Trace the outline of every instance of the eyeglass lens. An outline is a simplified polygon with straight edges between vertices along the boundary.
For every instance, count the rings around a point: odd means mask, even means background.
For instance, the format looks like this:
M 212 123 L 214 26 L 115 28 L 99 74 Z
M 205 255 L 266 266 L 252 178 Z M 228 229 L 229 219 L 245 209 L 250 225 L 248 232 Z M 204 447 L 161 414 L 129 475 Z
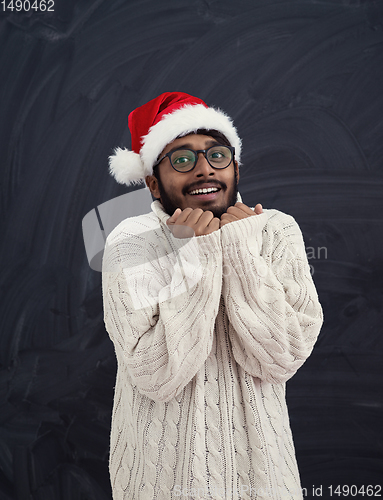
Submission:
M 232 155 L 231 151 L 228 147 L 219 145 L 209 148 L 206 152 L 206 157 L 210 165 L 216 168 L 226 168 L 232 160 Z M 170 158 L 172 164 L 177 171 L 187 171 L 192 169 L 196 162 L 196 154 L 194 151 L 187 149 L 181 149 L 173 152 Z

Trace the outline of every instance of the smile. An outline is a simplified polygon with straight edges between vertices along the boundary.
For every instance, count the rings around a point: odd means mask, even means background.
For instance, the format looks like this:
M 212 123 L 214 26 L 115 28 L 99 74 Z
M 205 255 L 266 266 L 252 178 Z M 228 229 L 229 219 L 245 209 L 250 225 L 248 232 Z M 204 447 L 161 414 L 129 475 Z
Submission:
M 204 195 L 217 192 L 221 189 L 217 188 L 203 188 L 201 189 L 196 189 L 192 191 L 189 192 L 190 195 Z

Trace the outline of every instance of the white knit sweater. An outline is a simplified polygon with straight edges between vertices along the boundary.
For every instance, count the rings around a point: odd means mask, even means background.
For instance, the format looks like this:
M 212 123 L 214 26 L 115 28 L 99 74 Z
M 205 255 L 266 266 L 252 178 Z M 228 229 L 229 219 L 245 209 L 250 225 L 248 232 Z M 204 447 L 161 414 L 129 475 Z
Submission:
M 111 434 L 110 471 L 114 500 L 233 499 L 301 499 L 302 495 L 285 398 L 285 383 L 297 370 L 311 353 L 322 323 L 322 312 L 312 280 L 300 230 L 293 218 L 275 210 L 227 224 L 211 234 L 186 240 L 174 238 L 165 222 L 168 217 L 159 201 L 154 201 L 151 213 L 123 221 L 109 236 L 104 258 L 103 291 L 106 328 L 114 344 L 118 363 Z

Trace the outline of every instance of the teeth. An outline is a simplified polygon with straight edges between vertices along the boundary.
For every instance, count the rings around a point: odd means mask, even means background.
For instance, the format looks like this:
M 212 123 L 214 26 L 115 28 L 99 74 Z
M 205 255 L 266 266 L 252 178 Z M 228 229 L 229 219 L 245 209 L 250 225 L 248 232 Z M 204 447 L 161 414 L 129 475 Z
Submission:
M 189 193 L 190 195 L 199 194 L 204 194 L 218 191 L 218 188 L 204 188 L 202 189 L 198 189 L 194 190 Z

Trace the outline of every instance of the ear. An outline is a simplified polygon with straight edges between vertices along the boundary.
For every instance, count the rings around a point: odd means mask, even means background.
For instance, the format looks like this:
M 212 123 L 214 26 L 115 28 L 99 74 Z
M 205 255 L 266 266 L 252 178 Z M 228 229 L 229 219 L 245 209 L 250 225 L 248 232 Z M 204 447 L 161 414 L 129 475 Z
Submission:
M 240 175 L 239 172 L 239 166 L 237 160 L 234 160 L 234 168 L 237 174 L 237 182 L 239 182 Z
M 153 175 L 147 175 L 145 178 L 145 182 L 150 191 L 155 198 L 160 199 L 160 193 L 158 185 L 158 181 L 157 178 Z

